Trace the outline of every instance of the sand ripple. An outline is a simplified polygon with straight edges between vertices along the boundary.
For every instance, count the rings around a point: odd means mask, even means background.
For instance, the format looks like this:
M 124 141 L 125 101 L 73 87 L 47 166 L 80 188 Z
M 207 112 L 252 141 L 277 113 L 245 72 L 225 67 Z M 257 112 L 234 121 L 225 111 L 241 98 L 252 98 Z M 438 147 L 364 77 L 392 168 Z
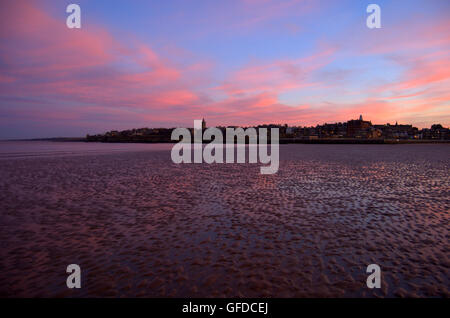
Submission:
M 282 145 L 280 170 L 277 175 L 260 175 L 258 165 L 239 164 L 217 165 L 173 165 L 168 151 L 134 152 L 3 160 L 0 170 L 0 296 L 113 297 L 127 296 L 148 297 L 236 297 L 386 296 L 390 297 L 449 296 L 449 214 L 450 208 L 449 145 Z M 65 285 L 67 264 L 78 263 L 82 270 L 82 289 L 69 291 Z M 383 271 L 381 290 L 369 290 L 366 286 L 366 265 L 378 263 Z

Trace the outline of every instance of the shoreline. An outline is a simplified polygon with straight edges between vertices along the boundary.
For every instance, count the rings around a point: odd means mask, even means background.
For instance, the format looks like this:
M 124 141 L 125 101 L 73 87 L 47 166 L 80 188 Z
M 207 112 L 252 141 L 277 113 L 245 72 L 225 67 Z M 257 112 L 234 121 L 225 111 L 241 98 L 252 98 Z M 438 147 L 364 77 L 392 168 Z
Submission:
M 280 139 L 278 144 L 445 144 L 450 143 L 450 140 L 419 140 L 373 139 L 360 139 L 338 138 L 332 138 L 328 139 Z M 23 139 L 11 140 L 1 140 L 4 141 L 38 141 L 61 142 L 75 142 L 98 143 L 122 143 L 126 144 L 131 143 L 139 144 L 146 143 L 150 144 L 159 143 L 171 143 L 175 144 L 179 141 L 167 140 L 120 140 L 98 141 L 90 141 L 85 138 L 79 137 L 70 138 L 60 137 L 54 138 Z M 205 145 L 211 142 L 203 142 Z M 270 140 L 268 140 L 268 144 L 270 144 Z

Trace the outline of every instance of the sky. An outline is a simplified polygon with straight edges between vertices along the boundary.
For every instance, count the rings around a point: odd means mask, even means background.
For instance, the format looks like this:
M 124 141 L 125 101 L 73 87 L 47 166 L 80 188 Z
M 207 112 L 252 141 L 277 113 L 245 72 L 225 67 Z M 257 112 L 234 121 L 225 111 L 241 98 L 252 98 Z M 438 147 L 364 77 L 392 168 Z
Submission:
M 420 128 L 425 128 L 437 123 L 450 127 L 450 1 L 442 0 L 355 1 L 351 0 L 145 0 L 77 0 L 65 1 L 1 0 L 0 5 L 0 139 L 57 137 L 61 136 L 72 137 L 140 127 L 192 127 L 194 119 L 206 118 L 207 126 L 240 125 L 244 126 L 270 123 L 306 126 L 357 119 L 361 115 L 375 124 L 392 123 L 408 123 Z M 377 3 L 381 9 L 381 29 L 369 29 L 366 25 L 367 5 Z M 71 2 L 81 6 L 81 29 L 68 29 L 66 8 Z

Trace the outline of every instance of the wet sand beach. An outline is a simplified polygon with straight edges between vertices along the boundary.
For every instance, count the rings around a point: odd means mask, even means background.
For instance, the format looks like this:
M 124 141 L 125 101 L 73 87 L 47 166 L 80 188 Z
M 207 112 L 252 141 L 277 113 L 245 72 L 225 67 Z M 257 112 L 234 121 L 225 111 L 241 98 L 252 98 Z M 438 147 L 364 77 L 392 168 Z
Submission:
M 69 144 L 63 149 L 43 143 L 46 147 L 23 152 L 20 147 L 0 150 L 0 297 L 321 297 L 446 297 L 450 295 L 449 225 L 450 213 L 450 145 L 280 145 L 280 169 L 276 175 L 260 175 L 259 164 L 173 164 L 170 158 L 171 145 L 111 145 L 95 147 Z M 66 267 L 70 264 L 80 264 L 82 289 L 69 290 L 66 286 Z M 382 271 L 381 289 L 368 289 L 366 285 L 366 266 L 373 263 L 378 264 Z

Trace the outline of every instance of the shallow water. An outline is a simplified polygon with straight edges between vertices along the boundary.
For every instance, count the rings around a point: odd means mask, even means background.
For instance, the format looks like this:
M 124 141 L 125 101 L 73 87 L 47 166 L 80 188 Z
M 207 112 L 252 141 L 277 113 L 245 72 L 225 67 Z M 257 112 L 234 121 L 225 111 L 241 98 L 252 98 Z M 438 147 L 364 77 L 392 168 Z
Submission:
M 259 164 L 173 164 L 170 158 L 171 145 L 56 143 L 0 143 L 0 296 L 90 297 L 95 296 L 182 297 L 237 296 L 251 297 L 406 296 L 449 296 L 449 215 L 450 207 L 450 145 L 280 145 L 280 171 L 275 175 L 260 175 Z M 82 289 L 70 290 L 66 287 L 66 266 L 73 263 L 79 264 L 82 272 Z M 369 290 L 366 285 L 366 266 L 377 263 L 382 269 L 381 289 Z

